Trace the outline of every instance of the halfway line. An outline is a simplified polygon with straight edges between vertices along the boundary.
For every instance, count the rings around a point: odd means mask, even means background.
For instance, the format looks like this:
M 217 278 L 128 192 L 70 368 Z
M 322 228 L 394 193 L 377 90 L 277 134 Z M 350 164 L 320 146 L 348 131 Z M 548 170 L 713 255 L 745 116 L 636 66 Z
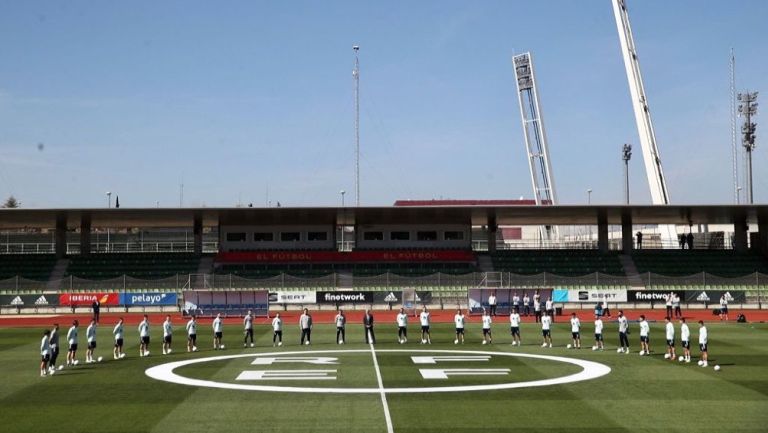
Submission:
M 387 401 L 386 394 L 383 384 L 382 378 L 379 367 L 373 343 L 370 343 L 371 352 L 375 369 L 382 402 L 384 411 L 385 419 L 387 426 L 387 433 L 394 433 L 394 430 Z

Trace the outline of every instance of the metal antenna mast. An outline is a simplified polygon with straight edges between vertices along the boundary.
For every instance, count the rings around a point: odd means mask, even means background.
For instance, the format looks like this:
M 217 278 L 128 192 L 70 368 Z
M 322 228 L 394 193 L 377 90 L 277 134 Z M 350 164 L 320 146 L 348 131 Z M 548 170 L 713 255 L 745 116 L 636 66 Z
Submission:
M 739 177 L 738 170 L 738 146 L 737 141 L 736 118 L 737 114 L 736 99 L 735 72 L 735 57 L 733 48 L 731 49 L 730 64 L 730 107 L 731 135 L 732 157 L 733 184 L 734 188 L 734 202 L 739 205 L 740 199 Z
M 743 144 L 746 154 L 746 180 L 747 193 L 746 202 L 753 205 L 753 190 L 752 167 L 752 153 L 755 147 L 755 138 L 756 124 L 751 121 L 752 116 L 756 115 L 758 106 L 757 101 L 758 92 L 747 92 L 738 94 L 737 98 L 741 103 L 738 108 L 738 112 L 744 117 L 744 123 L 742 126 L 742 138 Z
M 532 184 L 536 205 L 557 205 L 557 199 L 546 137 L 531 54 L 530 52 L 513 56 L 513 60 L 518 97 Z M 542 226 L 541 234 L 543 239 L 557 238 L 556 230 L 549 226 Z
M 355 56 L 355 66 L 353 72 L 353 76 L 355 87 L 354 93 L 355 99 L 355 155 L 356 159 L 355 164 L 355 173 L 356 205 L 358 208 L 360 205 L 360 144 L 359 121 L 359 59 L 358 55 L 360 46 L 354 44 L 353 49 Z

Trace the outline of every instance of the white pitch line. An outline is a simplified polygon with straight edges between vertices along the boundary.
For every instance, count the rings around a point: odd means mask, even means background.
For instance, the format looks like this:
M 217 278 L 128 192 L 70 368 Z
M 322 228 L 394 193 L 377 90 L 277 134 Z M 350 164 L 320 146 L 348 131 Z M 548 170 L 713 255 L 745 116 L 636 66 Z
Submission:
M 372 356 L 377 378 L 379 388 L 383 407 L 384 411 L 385 419 L 387 426 L 387 433 L 394 433 L 394 430 L 389 409 L 387 401 L 385 387 L 384 389 L 381 373 L 379 367 L 375 350 L 372 340 L 368 340 L 371 341 L 370 346 Z

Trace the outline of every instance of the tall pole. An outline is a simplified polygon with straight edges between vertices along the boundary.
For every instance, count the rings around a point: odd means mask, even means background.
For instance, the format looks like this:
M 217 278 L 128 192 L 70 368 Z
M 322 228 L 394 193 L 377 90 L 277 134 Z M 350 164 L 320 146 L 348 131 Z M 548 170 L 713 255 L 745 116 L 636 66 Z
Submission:
M 346 191 L 341 189 L 340 193 L 341 197 L 342 209 L 342 214 L 341 235 L 341 251 L 345 251 L 344 243 L 345 229 L 345 195 Z
M 355 65 L 353 73 L 354 82 L 355 110 L 355 173 L 356 205 L 358 208 L 360 205 L 360 143 L 359 120 L 359 55 L 358 57 L 359 50 L 359 46 L 354 44 L 353 49 L 355 56 Z
M 738 163 L 738 146 L 737 141 L 736 118 L 737 114 L 736 101 L 735 72 L 735 57 L 733 48 L 731 49 L 730 64 L 730 78 L 730 107 L 731 135 L 732 157 L 732 167 L 733 177 L 734 197 L 735 203 L 739 205 L 740 199 L 739 195 L 740 188 L 739 184 Z
M 744 123 L 742 126 L 742 140 L 746 155 L 746 181 L 747 185 L 746 196 L 747 203 L 753 204 L 753 189 L 752 166 L 752 153 L 755 147 L 755 138 L 756 124 L 751 121 L 753 116 L 757 114 L 757 100 L 758 92 L 747 92 L 738 94 L 737 98 L 741 103 L 738 108 L 738 112 L 744 117 Z
M 625 186 L 624 190 L 625 194 L 625 203 L 630 204 L 629 176 L 628 163 L 631 158 L 632 152 L 632 146 L 629 144 L 624 144 L 622 152 L 622 158 L 624 162 L 624 170 Z
M 591 205 L 591 197 L 592 189 L 590 188 L 591 189 L 587 189 L 588 199 L 588 205 Z

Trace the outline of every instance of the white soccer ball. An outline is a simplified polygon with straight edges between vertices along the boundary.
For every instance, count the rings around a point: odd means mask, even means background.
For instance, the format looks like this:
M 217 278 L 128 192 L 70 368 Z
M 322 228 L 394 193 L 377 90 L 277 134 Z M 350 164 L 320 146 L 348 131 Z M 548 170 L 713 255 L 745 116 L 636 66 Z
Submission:
M 224 350 L 225 349 L 225 345 L 221 344 L 223 345 L 220 345 L 220 350 Z
M 64 365 L 59 365 L 58 368 L 58 370 L 62 370 L 64 367 Z
M 457 339 L 455 339 L 454 342 L 454 344 L 458 344 L 459 340 Z
M 595 351 L 599 348 L 596 346 L 592 346 L 591 350 L 592 349 L 594 351 Z
M 198 350 L 198 349 L 195 345 L 192 350 L 194 351 L 192 352 L 197 352 Z
M 121 359 L 125 358 L 126 354 L 125 353 L 121 353 L 119 357 Z
M 679 362 L 683 362 L 685 358 L 683 357 L 685 356 L 679 356 L 678 359 Z
M 645 354 L 644 350 L 641 350 L 639 353 L 640 356 L 643 356 Z
M 97 359 L 97 362 L 101 362 L 103 361 L 103 357 L 101 356 L 100 355 Z
M 73 363 L 73 365 L 77 365 L 79 364 L 79 360 L 74 360 Z
M 146 357 L 150 356 L 150 352 L 148 351 L 146 351 L 144 355 Z
M 623 349 L 621 348 L 617 348 L 616 352 L 618 353 L 622 353 L 623 351 Z
M 424 339 L 422 339 L 421 342 L 421 344 L 426 344 L 426 340 Z
M 715 371 L 720 371 L 720 369 L 721 369 L 719 365 L 715 365 L 714 368 Z
M 482 342 L 483 345 L 487 344 L 487 342 L 488 341 L 484 340 Z
M 668 359 L 670 358 L 670 354 L 669 353 L 665 353 L 664 355 L 664 359 Z
M 306 345 L 310 345 L 310 341 L 306 341 L 305 344 Z
M 172 351 L 173 350 L 169 348 L 167 351 L 167 354 L 170 354 Z
M 697 365 L 701 366 L 703 365 L 703 361 L 699 360 L 697 363 Z
M 282 346 L 283 344 L 284 343 L 280 342 L 279 341 L 278 346 Z
M 54 369 L 52 370 L 50 370 L 49 373 L 50 375 L 54 375 L 56 370 Z M 718 367 L 716 367 L 716 370 L 720 368 Z
M 254 343 L 250 343 L 250 347 L 253 348 L 254 347 Z
M 571 344 L 567 344 L 566 348 L 569 349 L 573 348 L 572 347 L 572 345 Z

